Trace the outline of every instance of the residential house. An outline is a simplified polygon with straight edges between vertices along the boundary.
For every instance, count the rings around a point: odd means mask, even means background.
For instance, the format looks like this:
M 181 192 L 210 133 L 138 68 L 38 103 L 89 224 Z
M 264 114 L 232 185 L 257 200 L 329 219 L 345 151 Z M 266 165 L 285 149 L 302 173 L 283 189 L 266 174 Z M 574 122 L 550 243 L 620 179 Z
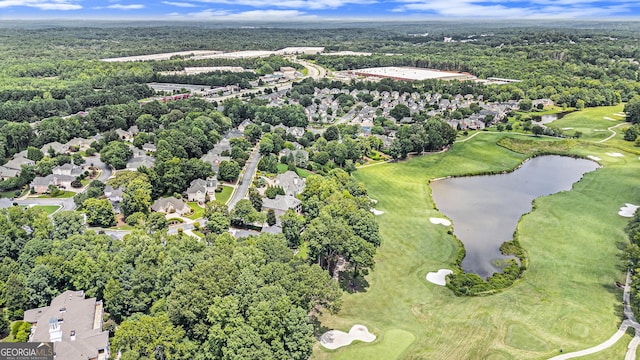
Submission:
M 93 140 L 89 139 L 79 138 L 75 138 L 70 140 L 64 145 L 67 147 L 67 151 L 83 151 L 88 149 L 93 141 Z
M 249 125 L 253 124 L 253 122 L 247 119 L 248 120 L 245 120 L 238 125 L 238 130 L 244 132 Z
M 38 177 L 34 178 L 30 185 L 34 192 L 39 194 L 46 193 L 50 185 L 53 185 L 59 188 L 66 189 L 71 189 L 71 183 L 76 180 L 76 176 L 50 174 L 50 175 L 43 177 Z
M 297 167 L 306 167 L 309 159 L 309 153 L 305 150 L 291 150 L 286 148 L 281 150 L 279 154 L 280 157 L 285 157 L 289 158 L 290 157 L 293 159 L 294 163 Z
M 173 197 L 162 198 L 158 199 L 152 204 L 151 208 L 153 211 L 160 212 L 168 214 L 172 213 L 176 213 L 180 215 L 191 212 L 191 208 L 182 200 L 177 198 Z
M 0 180 L 4 181 L 5 180 L 16 177 L 20 175 L 20 170 L 12 169 L 2 166 L 0 166 Z
M 302 208 L 301 201 L 293 196 L 289 195 L 276 195 L 275 199 L 271 199 L 267 198 L 263 199 L 263 209 L 266 210 L 272 209 L 278 217 L 283 214 L 288 210 L 291 209 L 301 214 Z
M 304 180 L 298 174 L 293 171 L 286 171 L 285 173 L 277 175 L 275 179 L 275 185 L 282 187 L 285 192 L 285 195 L 294 196 L 300 193 L 304 190 L 306 184 Z
M 216 173 L 218 173 L 219 166 L 222 161 L 230 161 L 232 157 L 226 156 L 222 156 L 219 154 L 214 153 L 210 151 L 210 152 L 200 158 L 202 161 L 211 164 L 212 168 L 212 170 Z
M 9 161 L 5 164 L 4 165 L 5 168 L 17 170 L 20 172 L 22 170 L 22 166 L 33 166 L 35 165 L 35 161 L 22 157 L 15 157 L 15 158 Z
M 52 149 L 55 154 L 64 154 L 68 153 L 68 147 L 66 144 L 62 144 L 58 142 L 50 142 L 50 143 L 43 145 L 40 149 L 45 156 L 49 156 L 50 154 L 50 149 Z
M 82 175 L 83 171 L 82 167 L 69 163 L 63 165 L 54 167 L 51 172 L 55 175 L 63 175 L 72 176 L 75 178 L 81 175 Z
M 186 191 L 186 195 L 189 201 L 195 201 L 200 204 L 204 204 L 208 200 L 215 200 L 215 191 L 217 187 L 217 178 L 209 178 L 205 180 L 197 179 L 192 181 L 189 188 Z
M 142 150 L 146 152 L 152 153 L 156 152 L 157 148 L 155 144 L 150 143 L 146 143 L 142 145 Z
M 119 138 L 126 141 L 132 142 L 134 138 L 134 135 L 129 131 L 117 128 L 115 131 Z
M 120 214 L 120 203 L 122 202 L 123 198 L 123 189 L 124 188 L 120 187 L 114 189 L 111 185 L 105 187 L 104 192 L 105 197 L 111 202 L 115 212 Z
M 83 291 L 77 291 L 67 290 L 53 299 L 50 306 L 27 310 L 24 314 L 24 321 L 32 324 L 31 332 L 28 341 L 37 343 L 46 342 L 54 342 L 55 358 L 59 360 L 105 360 L 110 357 L 109 348 L 109 331 L 103 331 L 103 303 L 95 298 L 86 299 Z
M 126 165 L 126 168 L 130 170 L 135 170 L 142 166 L 146 167 L 147 168 L 151 168 L 153 167 L 155 163 L 155 159 L 152 157 L 148 156 L 145 156 L 141 157 L 135 157 L 129 160 Z

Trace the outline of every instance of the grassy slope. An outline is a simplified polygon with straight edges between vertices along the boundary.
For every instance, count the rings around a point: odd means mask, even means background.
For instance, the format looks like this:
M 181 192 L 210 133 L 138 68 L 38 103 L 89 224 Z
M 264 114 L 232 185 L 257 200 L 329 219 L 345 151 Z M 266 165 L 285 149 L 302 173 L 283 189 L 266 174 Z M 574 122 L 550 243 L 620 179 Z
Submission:
M 463 144 L 457 144 L 447 153 L 416 158 L 406 162 L 369 167 L 356 172 L 355 176 L 366 184 L 371 196 L 379 201 L 377 208 L 385 212 L 379 219 L 383 243 L 376 258 L 376 269 L 368 278 L 371 288 L 365 293 L 345 296 L 343 310 L 336 316 L 325 315 L 322 319 L 324 326 L 346 330 L 355 323 L 367 324 L 378 336 L 399 328 L 410 332 L 416 339 L 402 358 L 430 359 L 501 358 L 505 359 L 548 358 L 563 348 L 565 352 L 582 349 L 604 341 L 615 332 L 620 321 L 621 292 L 612 286 L 615 280 L 623 281 L 622 263 L 619 257 L 626 240 L 623 229 L 627 221 L 616 214 L 623 202 L 639 202 L 640 188 L 634 186 L 640 166 L 637 156 L 614 158 L 604 155 L 613 149 L 602 146 L 582 145 L 575 148 L 576 153 L 601 157 L 606 167 L 585 176 L 571 191 L 536 200 L 537 210 L 523 218 L 519 227 L 520 240 L 530 255 L 530 268 L 516 285 L 500 294 L 481 298 L 457 298 L 447 289 L 427 283 L 423 278 L 428 271 L 449 267 L 458 249 L 457 243 L 447 232 L 447 228 L 430 224 L 429 216 L 441 216 L 433 207 L 427 183 L 429 179 L 448 175 L 514 168 L 525 157 L 494 145 L 501 135 L 484 133 Z M 384 342 L 379 340 L 372 344 L 361 344 L 332 352 L 316 350 L 315 359 L 339 358 L 360 358 L 387 359 Z M 623 348 L 615 356 L 624 356 Z

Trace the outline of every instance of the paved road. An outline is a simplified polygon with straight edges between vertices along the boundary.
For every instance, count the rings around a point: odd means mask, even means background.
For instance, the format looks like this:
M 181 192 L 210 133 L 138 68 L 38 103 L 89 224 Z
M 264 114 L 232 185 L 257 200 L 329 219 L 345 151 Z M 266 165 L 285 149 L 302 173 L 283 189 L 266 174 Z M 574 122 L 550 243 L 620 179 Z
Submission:
M 253 150 L 249 158 L 241 175 L 240 180 L 227 204 L 229 209 L 233 209 L 238 201 L 246 197 L 247 193 L 257 169 L 257 165 L 260 159 L 260 154 L 258 150 L 258 145 Z
M 624 319 L 618 331 L 606 341 L 593 347 L 586 349 L 556 356 L 549 360 L 564 360 L 583 356 L 599 352 L 608 348 L 615 344 L 625 333 L 629 327 L 633 327 L 635 330 L 635 337 L 629 345 L 626 359 L 635 359 L 635 350 L 637 347 L 640 340 L 640 325 L 637 321 L 630 305 L 630 293 L 631 273 L 627 272 L 623 295 Z
M 307 69 L 307 77 L 310 77 L 316 80 L 326 77 L 327 73 L 325 69 L 322 67 L 315 64 L 310 63 L 303 60 L 297 59 L 292 59 L 291 61 L 299 64 L 303 66 Z

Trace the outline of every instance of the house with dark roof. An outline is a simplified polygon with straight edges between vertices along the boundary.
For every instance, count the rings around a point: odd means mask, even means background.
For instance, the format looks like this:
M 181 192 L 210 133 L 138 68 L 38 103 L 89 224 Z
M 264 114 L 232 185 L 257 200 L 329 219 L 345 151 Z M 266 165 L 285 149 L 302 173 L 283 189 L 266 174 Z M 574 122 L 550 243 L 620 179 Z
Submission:
M 28 342 L 54 342 L 55 356 L 56 360 L 105 360 L 110 357 L 109 348 L 109 331 L 103 331 L 103 303 L 95 298 L 86 299 L 83 291 L 77 291 L 67 290 L 53 299 L 50 306 L 27 310 L 24 314 L 24 321 L 32 324 L 31 331 Z

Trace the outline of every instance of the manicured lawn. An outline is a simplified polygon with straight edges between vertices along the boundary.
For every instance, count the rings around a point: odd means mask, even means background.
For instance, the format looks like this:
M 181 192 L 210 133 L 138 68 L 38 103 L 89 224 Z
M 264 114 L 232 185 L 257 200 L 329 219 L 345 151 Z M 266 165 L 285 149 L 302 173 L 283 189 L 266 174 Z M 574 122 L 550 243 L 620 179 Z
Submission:
M 193 214 L 188 216 L 184 216 L 186 217 L 193 220 L 202 218 L 204 214 L 204 208 L 200 207 L 197 202 L 188 202 L 188 206 L 192 209 Z
M 76 193 L 71 191 L 64 191 L 63 193 L 57 196 L 43 195 L 37 197 L 39 198 L 69 198 L 73 197 Z
M 196 230 L 192 230 L 192 232 L 196 235 L 201 238 L 204 238 L 205 236 L 205 234 L 201 232 Z
M 8 191 L 0 192 L 0 198 L 15 198 L 20 196 L 23 192 L 20 190 L 12 190 Z
M 378 218 L 383 243 L 376 254 L 376 268 L 366 278 L 370 286 L 366 292 L 345 295 L 342 309 L 336 316 L 326 313 L 321 317 L 322 327 L 344 329 L 358 323 L 365 324 L 377 334 L 388 334 L 399 328 L 415 337 L 405 351 L 394 352 L 383 340 L 368 344 L 362 343 L 333 351 L 316 348 L 313 359 L 392 359 L 397 357 L 423 359 L 546 359 L 559 353 L 559 349 L 568 352 L 584 349 L 603 342 L 616 331 L 621 321 L 622 292 L 614 286 L 614 281 L 624 281 L 624 265 L 620 256 L 627 242 L 624 230 L 628 220 L 617 215 L 617 211 L 625 202 L 640 203 L 640 188 L 636 185 L 640 164 L 638 156 L 601 144 L 590 144 L 580 140 L 573 143 L 568 151 L 582 156 L 593 155 L 601 158 L 602 168 L 588 174 L 569 191 L 536 199 L 536 209 L 522 218 L 518 228 L 519 240 L 528 253 L 530 264 L 522 279 L 510 288 L 496 295 L 472 298 L 454 296 L 450 290 L 425 282 L 427 272 L 451 267 L 460 246 L 445 227 L 431 224 L 428 218 L 442 216 L 434 207 L 428 185 L 428 180 L 440 177 L 512 169 L 525 160 L 526 156 L 496 145 L 499 139 L 506 136 L 527 139 L 531 137 L 483 132 L 467 142 L 455 144 L 447 153 L 422 156 L 405 162 L 383 164 L 358 170 L 353 175 L 365 184 L 371 197 L 378 200 L 377 209 L 385 212 Z M 607 358 L 623 358 L 627 348 L 618 344 L 607 352 Z M 612 152 L 623 152 L 624 157 L 613 157 L 605 154 Z M 398 334 L 399 339 L 409 339 L 409 336 Z
M 49 215 L 53 214 L 56 211 L 60 208 L 60 206 L 54 205 L 37 205 L 32 207 L 33 208 L 44 210 Z
M 233 191 L 233 187 L 224 185 L 222 191 L 218 193 L 215 193 L 216 201 L 223 203 L 226 203 L 229 199 Z
M 569 135 L 573 135 L 577 131 L 582 132 L 582 140 L 596 141 L 603 140 L 612 134 L 607 129 L 624 121 L 624 117 L 613 115 L 623 111 L 624 105 L 618 105 L 616 106 L 609 106 L 605 107 L 589 108 L 569 114 L 564 117 L 549 124 L 547 126 L 560 130 Z M 607 120 L 605 117 L 616 120 Z
M 281 174 L 286 172 L 287 170 L 288 172 L 288 165 L 286 164 L 278 163 L 277 165 L 278 173 Z
M 300 168 L 296 168 L 296 172 L 301 178 L 305 178 L 312 174 L 311 173 L 305 169 Z

